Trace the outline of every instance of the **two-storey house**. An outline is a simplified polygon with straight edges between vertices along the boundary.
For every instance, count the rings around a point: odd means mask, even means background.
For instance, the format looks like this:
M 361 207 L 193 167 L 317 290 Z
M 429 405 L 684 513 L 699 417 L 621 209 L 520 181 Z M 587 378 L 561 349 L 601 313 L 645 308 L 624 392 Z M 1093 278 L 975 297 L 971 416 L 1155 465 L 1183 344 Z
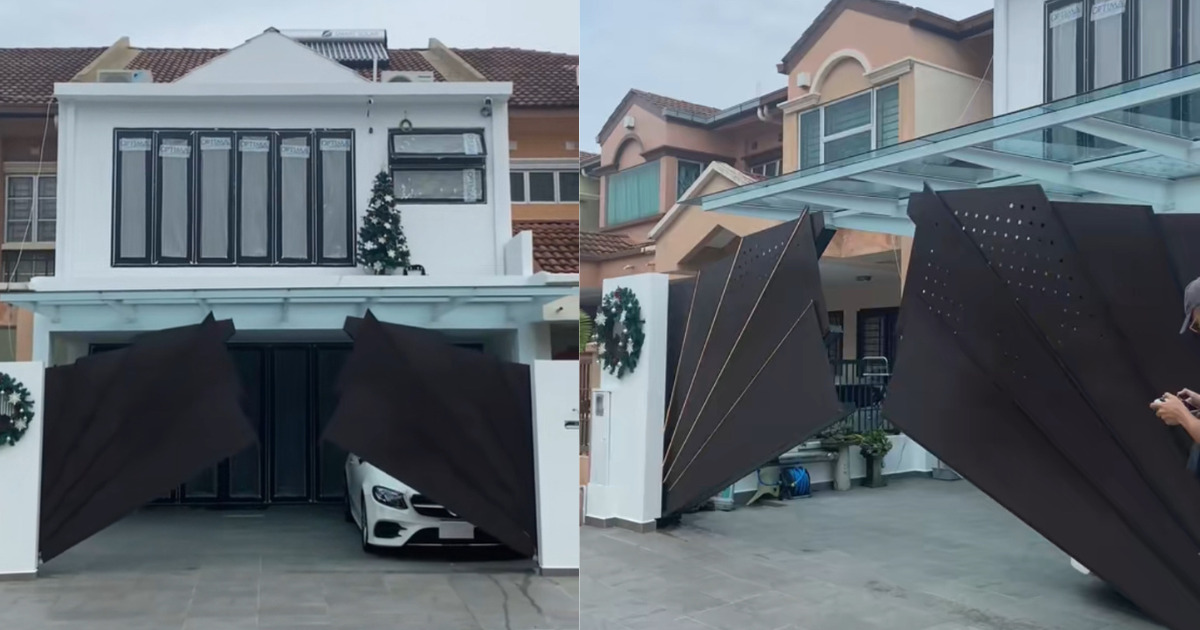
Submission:
M 261 411 L 260 444 L 173 493 L 172 500 L 284 502 L 334 500 L 341 495 L 343 455 L 316 445 L 337 372 L 350 344 L 342 329 L 346 317 L 373 312 L 380 320 L 442 330 L 455 341 L 523 364 L 554 355 L 547 304 L 577 295 L 578 275 L 536 269 L 530 232 L 514 234 L 509 169 L 511 83 L 486 81 L 379 82 L 271 29 L 235 49 L 212 55 L 171 82 L 65 82 L 53 86 L 57 109 L 57 211 L 53 232 L 55 275 L 33 278 L 27 292 L 5 294 L 5 301 L 33 312 L 32 358 L 54 366 L 126 342 L 141 332 L 197 323 L 210 313 L 237 326 L 230 348 L 243 374 L 251 408 Z M 355 263 L 359 232 L 376 175 L 390 173 L 413 260 L 429 275 L 370 275 Z

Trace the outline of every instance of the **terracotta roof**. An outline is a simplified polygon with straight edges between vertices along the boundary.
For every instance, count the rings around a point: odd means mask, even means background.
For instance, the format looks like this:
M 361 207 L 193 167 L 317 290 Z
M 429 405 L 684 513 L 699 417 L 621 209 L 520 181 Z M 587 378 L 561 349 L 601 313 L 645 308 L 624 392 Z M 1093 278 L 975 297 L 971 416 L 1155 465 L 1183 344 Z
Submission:
M 102 47 L 86 48 L 0 48 L 0 104 L 44 104 L 49 103 L 55 82 L 68 82 L 81 70 L 107 49 Z
M 579 159 L 581 166 L 600 159 L 601 155 L 593 153 L 580 150 L 579 153 Z
M 510 103 L 515 107 L 578 107 L 579 99 L 578 74 L 579 57 L 575 55 L 511 48 L 489 48 L 485 49 L 454 49 L 456 53 L 491 81 L 511 81 L 514 85 L 514 91 Z
M 697 104 L 668 97 L 635 89 L 629 91 L 635 95 L 639 96 L 662 108 L 694 114 L 701 116 L 712 116 L 722 111 L 721 109 Z
M 197 67 L 226 52 L 226 49 L 153 48 L 143 48 L 125 67 L 131 70 L 150 70 L 154 81 L 163 83 L 175 81 Z
M 605 258 L 626 253 L 634 253 L 638 251 L 641 245 L 635 243 L 626 235 L 619 233 L 601 233 L 580 231 L 578 236 L 580 259 L 592 259 Z
M 580 235 L 578 221 L 513 221 L 512 230 L 514 235 L 523 231 L 533 231 L 533 255 L 536 269 L 548 273 L 579 273 L 579 245 Z
M 780 73 L 788 74 L 797 59 L 808 51 L 824 34 L 841 13 L 849 9 L 884 19 L 906 24 L 955 39 L 961 39 L 991 30 L 993 22 L 993 12 L 988 10 L 961 20 L 956 20 L 931 11 L 892 0 L 831 0 L 784 56 L 776 68 Z

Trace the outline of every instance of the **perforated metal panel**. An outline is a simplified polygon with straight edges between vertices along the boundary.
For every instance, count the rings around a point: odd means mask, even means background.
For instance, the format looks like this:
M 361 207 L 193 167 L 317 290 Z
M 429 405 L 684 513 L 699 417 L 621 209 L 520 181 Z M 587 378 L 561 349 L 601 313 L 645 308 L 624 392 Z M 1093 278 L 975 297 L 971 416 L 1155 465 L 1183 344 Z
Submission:
M 1177 334 L 1182 313 L 1181 289 L 1155 216 L 1144 208 L 1050 204 L 1037 186 L 912 195 L 909 210 L 917 228 L 901 312 L 901 346 L 884 413 L 889 419 L 1064 550 L 1175 629 L 1200 615 L 1200 484 L 1185 471 L 1186 460 L 1174 436 L 1146 407 L 1157 394 L 1200 382 L 1200 360 Z
M 682 307 L 685 297 L 690 297 L 684 316 L 677 309 L 670 318 L 673 327 L 684 326 L 670 386 L 664 468 L 664 513 L 671 514 L 701 501 L 820 430 L 841 415 L 823 340 L 827 327 L 814 238 L 821 233 L 820 219 L 808 216 L 743 238 L 735 254 L 701 269 L 690 291 L 681 285 L 674 291 L 671 308 Z

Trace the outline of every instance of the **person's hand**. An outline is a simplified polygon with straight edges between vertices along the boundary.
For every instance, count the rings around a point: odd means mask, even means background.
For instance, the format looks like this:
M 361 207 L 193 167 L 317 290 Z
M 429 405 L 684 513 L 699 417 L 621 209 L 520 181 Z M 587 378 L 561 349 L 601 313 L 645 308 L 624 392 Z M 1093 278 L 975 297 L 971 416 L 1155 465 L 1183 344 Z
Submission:
M 1200 409 L 1200 395 L 1189 389 L 1183 389 L 1176 395 L 1181 399 L 1189 406 L 1196 409 Z
M 1168 425 L 1175 426 L 1180 425 L 1192 418 L 1191 413 L 1180 398 L 1170 393 L 1164 393 L 1161 400 L 1157 400 L 1151 403 L 1150 408 L 1154 410 L 1159 418 Z

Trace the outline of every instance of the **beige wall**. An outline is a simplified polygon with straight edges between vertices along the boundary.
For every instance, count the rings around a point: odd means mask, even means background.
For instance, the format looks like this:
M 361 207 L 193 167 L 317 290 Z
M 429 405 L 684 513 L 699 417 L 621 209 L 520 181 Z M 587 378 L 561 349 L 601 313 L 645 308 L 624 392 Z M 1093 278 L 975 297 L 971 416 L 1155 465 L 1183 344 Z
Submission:
M 676 217 L 663 233 L 659 235 L 655 242 L 655 270 L 664 273 L 676 272 L 679 268 L 679 261 L 696 247 L 715 227 L 721 226 L 741 237 L 778 224 L 777 221 L 712 212 L 704 212 L 693 206 L 681 207 L 682 214 Z M 701 190 L 700 195 L 712 194 L 734 187 L 734 183 L 722 176 L 717 175 Z
M 990 117 L 992 106 L 992 83 L 980 79 L 924 64 L 916 63 L 911 80 L 915 90 L 915 101 L 910 109 L 915 115 L 914 128 L 915 138 Z
M 843 358 L 847 360 L 855 359 L 857 342 L 857 311 L 864 309 L 898 307 L 900 303 L 900 282 L 895 276 L 877 278 L 865 283 L 830 285 L 823 286 L 828 311 L 842 311 L 844 324 L 843 343 Z
M 584 289 L 593 288 L 601 288 L 604 279 L 636 274 L 655 272 L 654 253 L 642 253 L 634 255 L 600 261 L 580 261 L 580 287 Z
M 667 132 L 665 121 L 638 105 L 631 105 L 607 137 L 601 138 L 601 166 L 617 164 L 620 171 L 644 162 L 640 155 L 643 151 L 666 144 Z M 633 129 L 625 129 L 622 122 L 625 116 L 633 116 L 636 124 Z M 629 139 L 638 144 L 632 147 L 624 146 Z
M 578 110 L 518 110 L 512 110 L 509 123 L 510 141 L 516 143 L 516 149 L 510 148 L 510 158 L 519 159 L 539 158 L 546 159 L 578 159 Z M 513 203 L 511 216 L 516 220 L 579 220 L 579 203 L 549 204 Z M 569 143 L 573 143 L 574 148 L 569 148 Z

